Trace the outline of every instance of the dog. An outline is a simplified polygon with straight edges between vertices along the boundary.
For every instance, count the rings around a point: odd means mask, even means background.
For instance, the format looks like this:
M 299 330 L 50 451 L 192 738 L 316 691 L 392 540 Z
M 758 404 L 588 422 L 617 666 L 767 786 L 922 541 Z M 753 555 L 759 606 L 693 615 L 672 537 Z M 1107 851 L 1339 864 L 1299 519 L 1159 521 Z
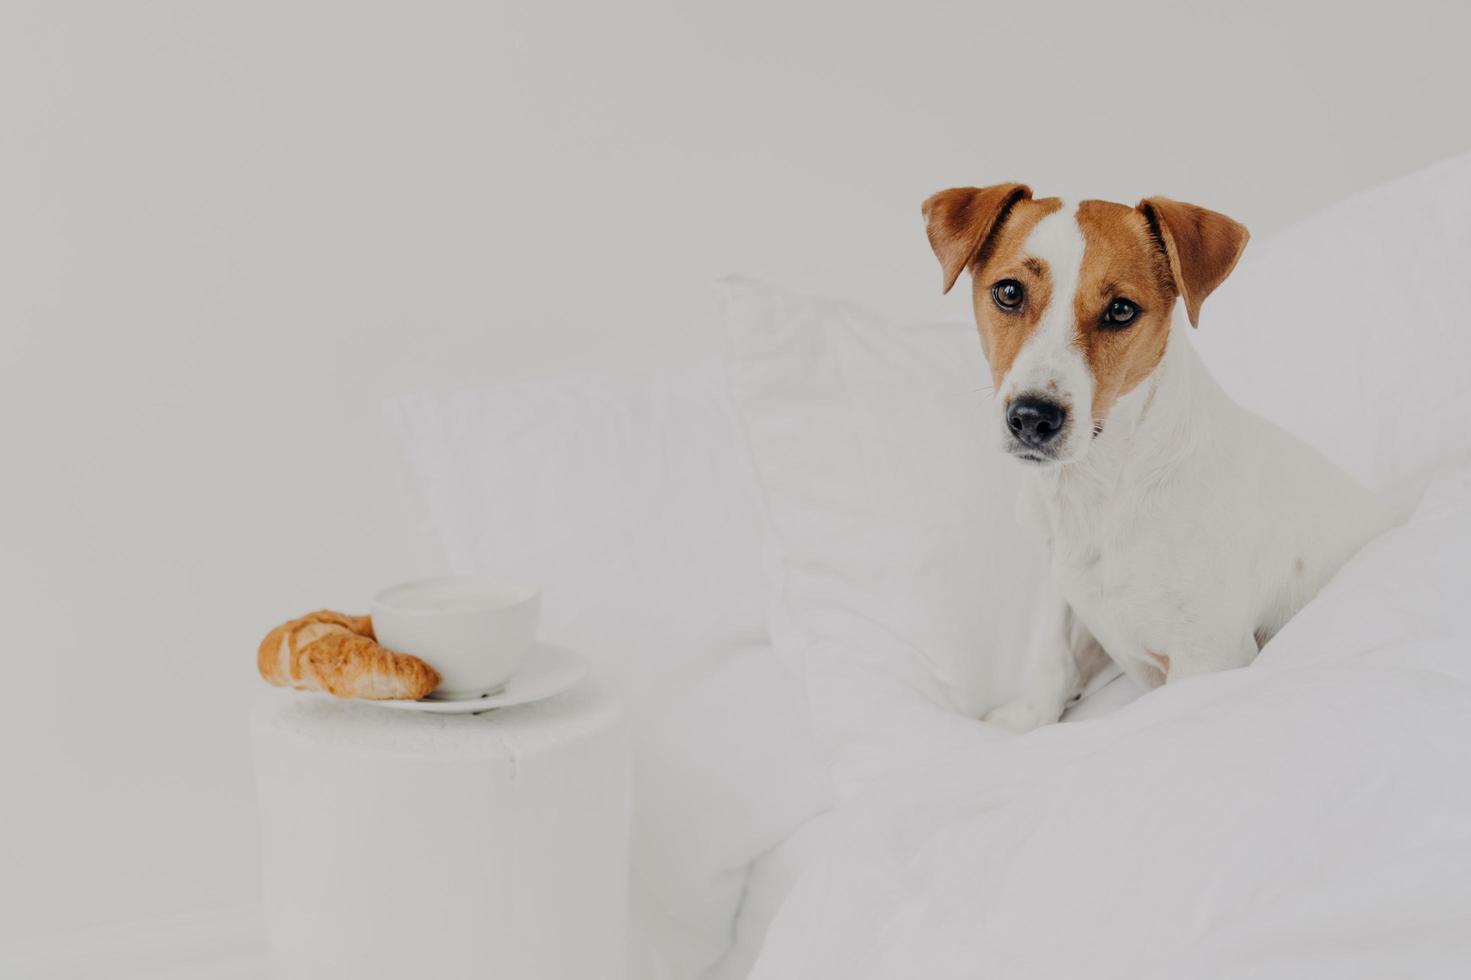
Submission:
M 1366 541 L 1395 522 L 1388 506 L 1310 447 L 1230 400 L 1208 372 L 1189 341 L 1205 300 L 1231 273 L 1248 241 L 1247 228 L 1223 214 L 1159 196 L 1132 206 L 1103 201 L 1035 198 L 1027 185 L 1011 184 L 941 190 L 923 204 L 928 236 L 942 269 L 945 293 L 968 268 L 981 344 L 990 367 L 1006 451 L 1032 470 L 1019 510 L 1045 543 L 1051 568 L 1029 642 L 1020 695 L 986 714 L 985 719 L 1017 733 L 1054 722 L 1111 663 L 1149 688 L 1246 664 Z

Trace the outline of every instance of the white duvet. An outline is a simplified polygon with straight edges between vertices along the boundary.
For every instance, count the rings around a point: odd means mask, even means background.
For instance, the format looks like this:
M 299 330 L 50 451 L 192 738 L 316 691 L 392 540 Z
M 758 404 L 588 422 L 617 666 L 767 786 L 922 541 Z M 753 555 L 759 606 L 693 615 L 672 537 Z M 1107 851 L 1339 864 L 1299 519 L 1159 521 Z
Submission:
M 1438 479 L 1409 523 L 1371 544 L 1270 644 L 1253 667 L 1163 687 L 1104 717 L 1012 736 L 943 712 L 902 730 L 905 742 L 885 757 L 905 760 L 871 792 L 849 799 L 832 817 L 833 830 L 772 926 L 753 980 L 861 980 L 865 978 L 1326 978 L 1471 976 L 1471 542 L 1471 467 Z

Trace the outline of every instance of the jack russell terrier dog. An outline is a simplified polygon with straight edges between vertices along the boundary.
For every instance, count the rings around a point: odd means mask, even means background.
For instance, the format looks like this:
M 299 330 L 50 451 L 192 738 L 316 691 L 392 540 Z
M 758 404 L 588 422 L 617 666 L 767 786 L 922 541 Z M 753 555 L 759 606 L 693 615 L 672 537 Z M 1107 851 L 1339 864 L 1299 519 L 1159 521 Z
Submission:
M 1135 207 L 1097 200 L 1034 199 L 1026 185 L 941 190 L 923 204 L 929 239 L 942 267 L 946 293 L 966 268 L 972 274 L 974 312 L 991 373 L 1007 451 L 1034 470 L 1021 504 L 1025 522 L 1039 529 L 1050 556 L 1051 581 L 1037 614 L 1020 696 L 987 714 L 985 719 L 1017 732 L 1054 722 L 1110 661 L 1147 687 L 1250 663 L 1264 645 L 1367 540 L 1394 523 L 1389 507 L 1311 448 L 1230 400 L 1205 369 L 1175 311 L 1178 297 L 1193 328 L 1204 300 L 1232 271 L 1249 238 L 1246 228 L 1220 213 L 1163 198 L 1148 198 Z

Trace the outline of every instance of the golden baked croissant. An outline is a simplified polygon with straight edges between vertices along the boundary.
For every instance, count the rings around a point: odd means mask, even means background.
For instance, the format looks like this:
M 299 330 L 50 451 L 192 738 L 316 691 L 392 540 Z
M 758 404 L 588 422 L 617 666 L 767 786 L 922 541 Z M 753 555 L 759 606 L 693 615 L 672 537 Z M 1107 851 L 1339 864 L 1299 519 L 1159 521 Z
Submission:
M 419 700 L 440 684 L 440 676 L 429 664 L 411 655 L 396 653 L 376 643 L 369 616 L 351 616 L 323 609 L 278 626 L 267 635 L 258 649 L 258 666 L 261 676 L 270 684 L 304 690 L 321 690 L 342 698 L 379 700 L 398 699 Z

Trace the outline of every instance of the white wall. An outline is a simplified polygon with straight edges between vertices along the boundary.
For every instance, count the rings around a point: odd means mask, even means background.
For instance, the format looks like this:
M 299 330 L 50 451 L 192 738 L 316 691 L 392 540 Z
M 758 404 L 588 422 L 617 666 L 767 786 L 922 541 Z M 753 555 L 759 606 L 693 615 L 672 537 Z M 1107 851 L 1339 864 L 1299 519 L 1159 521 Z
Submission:
M 1402 0 L 1365 11 L 1348 4 L 1021 3 L 788 5 L 310 3 L 7 3 L 0 15 L 0 441 L 5 459 L 0 554 L 7 695 L 0 711 L 0 942 L 95 922 L 254 899 L 254 807 L 245 732 L 257 638 L 276 621 L 320 604 L 362 610 L 373 586 L 417 572 L 423 563 L 400 524 L 378 428 L 379 398 L 403 387 L 504 378 L 697 342 L 711 276 L 737 270 L 911 314 L 965 316 L 964 299 L 943 300 L 917 215 L 920 199 L 941 186 L 1022 178 L 1045 194 L 1064 186 L 1126 201 L 1161 192 L 1224 210 L 1264 234 L 1353 190 L 1471 146 L 1467 6 Z

